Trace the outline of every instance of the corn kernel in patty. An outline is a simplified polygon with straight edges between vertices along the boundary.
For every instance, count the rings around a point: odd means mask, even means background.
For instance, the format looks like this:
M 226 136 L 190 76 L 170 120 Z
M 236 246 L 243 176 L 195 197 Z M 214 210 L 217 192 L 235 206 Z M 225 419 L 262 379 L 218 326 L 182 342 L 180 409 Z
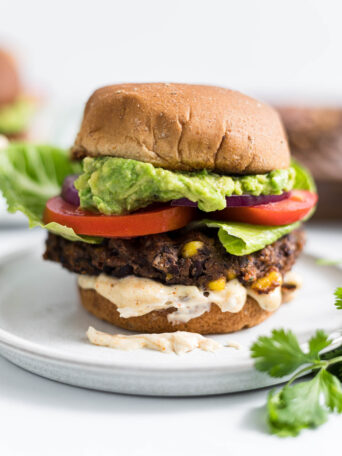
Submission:
M 208 288 L 212 291 L 221 291 L 225 288 L 226 284 L 226 279 L 223 277 L 222 277 L 218 279 L 210 282 L 208 284 Z
M 275 288 L 276 286 L 280 286 L 282 283 L 282 278 L 281 274 L 277 271 L 272 271 L 265 276 L 260 278 L 252 284 L 252 288 L 262 292 L 267 290 L 271 288 Z
M 236 273 L 232 270 L 228 270 L 227 273 L 227 278 L 228 280 L 232 280 L 236 278 Z
M 204 246 L 203 242 L 199 241 L 190 241 L 184 245 L 182 251 L 182 255 L 184 258 L 188 258 L 193 256 L 197 254 L 199 250 Z

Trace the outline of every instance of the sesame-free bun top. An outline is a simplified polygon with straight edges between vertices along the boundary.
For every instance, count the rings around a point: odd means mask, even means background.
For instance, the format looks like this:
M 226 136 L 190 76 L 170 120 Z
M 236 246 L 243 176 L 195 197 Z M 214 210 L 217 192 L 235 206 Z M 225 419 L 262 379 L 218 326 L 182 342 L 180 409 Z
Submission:
M 128 158 L 151 163 L 156 166 L 174 170 L 192 170 L 207 169 L 228 174 L 243 174 L 264 173 L 275 169 L 288 167 L 290 162 L 290 153 L 281 121 L 276 111 L 267 105 L 235 91 L 212 86 L 163 83 L 145 83 L 141 84 L 124 84 L 108 86 L 96 90 L 87 102 L 81 127 L 72 150 L 73 158 L 80 158 L 86 156 L 108 156 Z
M 1 49 L 0 50 L 0 105 L 11 103 L 19 95 L 20 89 L 20 84 L 16 64 L 14 60 L 11 55 Z

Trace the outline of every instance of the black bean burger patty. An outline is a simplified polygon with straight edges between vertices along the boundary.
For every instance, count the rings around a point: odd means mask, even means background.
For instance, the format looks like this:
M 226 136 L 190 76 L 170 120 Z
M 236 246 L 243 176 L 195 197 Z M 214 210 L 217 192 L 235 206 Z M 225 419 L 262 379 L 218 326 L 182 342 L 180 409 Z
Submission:
M 129 239 L 105 239 L 101 245 L 94 245 L 81 242 L 71 242 L 59 236 L 50 233 L 46 242 L 46 251 L 43 258 L 61 263 L 63 267 L 78 274 L 96 275 L 104 273 L 110 276 L 121 277 L 133 274 L 137 276 L 158 280 L 163 283 L 174 284 L 194 285 L 205 288 L 209 281 L 215 280 L 223 276 L 231 278 L 237 277 L 245 286 L 266 275 L 269 271 L 275 270 L 283 274 L 289 271 L 303 248 L 305 241 L 303 230 L 296 230 L 261 250 L 252 254 L 244 256 L 236 256 L 228 254 L 218 239 L 214 231 L 207 231 L 193 230 L 185 233 L 178 231 Z M 193 241 L 200 241 L 194 244 L 188 245 Z

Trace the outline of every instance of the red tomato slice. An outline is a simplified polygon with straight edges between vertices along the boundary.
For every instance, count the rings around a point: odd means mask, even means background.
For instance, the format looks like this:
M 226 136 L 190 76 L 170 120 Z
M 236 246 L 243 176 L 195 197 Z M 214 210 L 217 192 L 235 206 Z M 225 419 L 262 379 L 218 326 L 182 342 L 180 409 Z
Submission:
M 153 208 L 138 211 L 128 215 L 110 216 L 99 214 L 95 214 L 78 208 L 65 201 L 59 196 L 51 199 L 47 202 L 44 213 L 44 223 L 56 222 L 71 228 L 78 234 L 93 236 L 110 237 L 135 237 L 171 231 L 184 227 L 196 217 L 196 209 L 189 207 L 175 207 L 160 205 Z
M 286 225 L 295 222 L 304 218 L 316 204 L 318 199 L 317 194 L 312 192 L 299 190 L 293 190 L 288 198 L 277 202 L 247 207 L 231 207 L 211 214 L 212 218 L 217 219 L 231 221 L 236 221 L 259 225 L 272 226 Z

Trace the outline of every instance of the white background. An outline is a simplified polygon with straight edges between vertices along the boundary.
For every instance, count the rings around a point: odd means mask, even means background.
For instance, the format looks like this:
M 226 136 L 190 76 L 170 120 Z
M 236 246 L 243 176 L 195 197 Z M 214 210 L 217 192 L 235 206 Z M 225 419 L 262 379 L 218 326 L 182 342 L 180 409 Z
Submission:
M 342 98 L 342 78 L 341 55 L 342 33 L 341 20 L 342 6 L 339 0 L 205 0 L 154 0 L 88 1 L 0 0 L 0 42 L 10 44 L 19 54 L 25 75 L 31 83 L 59 100 L 84 99 L 98 86 L 121 81 L 180 81 L 219 84 L 267 97 L 271 96 L 279 99 L 298 98 L 323 100 L 327 95 L 331 103 Z
M 340 1 L 278 0 L 138 1 L 86 1 L 0 0 L 0 44 L 10 46 L 18 55 L 26 85 L 45 95 L 46 102 L 60 107 L 80 105 L 98 86 L 123 81 L 179 81 L 218 84 L 238 89 L 273 101 L 342 104 L 341 26 L 342 8 Z M 263 423 L 264 418 L 260 406 L 266 401 L 266 391 L 211 398 L 166 399 L 127 397 L 76 389 L 38 378 L 15 367 L 0 358 L 0 454 L 7 455 L 98 455 L 107 454 L 154 455 L 287 454 L 308 451 L 312 454 L 339 450 L 337 438 L 341 429 L 341 418 L 335 417 L 320 430 L 304 433 L 299 439 L 281 440 L 269 436 Z M 9 238 L 0 230 L 3 248 L 10 245 Z M 22 234 L 17 232 L 10 236 L 13 245 Z M 315 241 L 323 246 L 327 238 L 322 234 Z

